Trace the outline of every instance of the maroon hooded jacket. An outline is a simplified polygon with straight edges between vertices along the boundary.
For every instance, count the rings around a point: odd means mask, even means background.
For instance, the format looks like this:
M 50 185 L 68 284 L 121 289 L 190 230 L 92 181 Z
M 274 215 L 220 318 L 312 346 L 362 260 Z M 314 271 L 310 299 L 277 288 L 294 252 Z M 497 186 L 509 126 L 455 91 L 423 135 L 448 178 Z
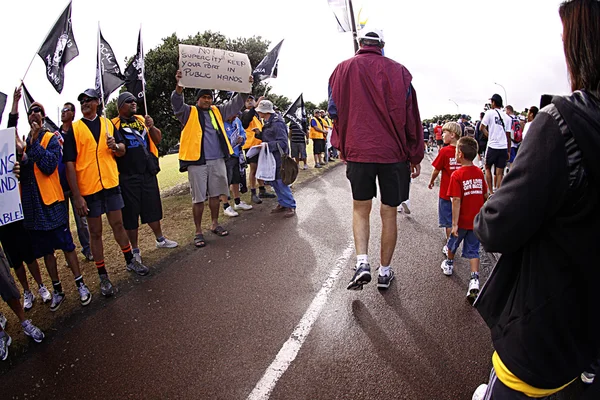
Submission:
M 394 163 L 410 161 L 411 164 L 419 164 L 424 156 L 423 131 L 415 92 L 411 84 L 412 76 L 404 66 L 382 55 L 380 48 L 373 46 L 365 46 L 358 51 L 355 56 L 339 64 L 331 75 L 329 82 L 329 104 L 328 111 L 334 120 L 332 139 L 332 145 L 340 151 L 343 159 L 353 162 L 368 163 Z

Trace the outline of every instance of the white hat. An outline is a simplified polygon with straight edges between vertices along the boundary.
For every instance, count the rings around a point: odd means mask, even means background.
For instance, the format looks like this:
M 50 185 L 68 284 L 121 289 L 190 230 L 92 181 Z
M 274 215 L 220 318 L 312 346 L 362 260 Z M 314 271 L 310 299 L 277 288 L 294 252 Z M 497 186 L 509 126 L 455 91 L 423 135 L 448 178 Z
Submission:
M 380 41 L 378 42 L 384 43 L 384 38 L 383 33 L 380 29 L 370 28 L 366 27 L 368 28 L 364 28 L 359 32 L 358 36 L 358 40 L 369 40 Z
M 275 113 L 272 102 L 268 100 L 262 100 L 255 109 L 256 112 L 266 113 L 270 113 L 271 114 Z

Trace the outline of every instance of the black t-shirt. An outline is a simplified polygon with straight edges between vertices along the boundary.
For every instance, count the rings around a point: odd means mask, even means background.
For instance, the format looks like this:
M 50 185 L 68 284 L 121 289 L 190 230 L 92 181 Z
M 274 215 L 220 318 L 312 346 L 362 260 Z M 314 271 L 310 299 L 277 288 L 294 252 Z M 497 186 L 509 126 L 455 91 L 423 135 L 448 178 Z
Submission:
M 73 129 L 71 128 L 68 133 L 64 135 L 63 156 L 63 163 L 71 162 L 75 162 L 77 158 L 77 148 L 75 139 Z M 88 120 L 84 118 L 81 119 L 86 125 L 89 129 L 97 142 L 99 141 L 101 129 L 100 122 L 100 118 L 97 117 L 93 120 Z M 122 143 L 125 141 L 119 132 L 115 127 L 114 132 L 114 136 L 116 143 Z M 112 125 L 111 121 L 108 123 Z M 106 129 L 105 126 L 101 128 Z
M 122 157 L 117 157 L 117 163 L 120 174 L 130 175 L 137 174 L 142 174 L 147 170 L 146 153 L 150 154 L 149 140 L 151 140 L 148 133 L 145 128 L 144 124 L 134 117 L 130 119 L 121 118 L 121 124 L 119 130 L 119 134 L 123 137 L 126 148 L 126 154 Z M 146 148 L 145 152 L 142 146 Z

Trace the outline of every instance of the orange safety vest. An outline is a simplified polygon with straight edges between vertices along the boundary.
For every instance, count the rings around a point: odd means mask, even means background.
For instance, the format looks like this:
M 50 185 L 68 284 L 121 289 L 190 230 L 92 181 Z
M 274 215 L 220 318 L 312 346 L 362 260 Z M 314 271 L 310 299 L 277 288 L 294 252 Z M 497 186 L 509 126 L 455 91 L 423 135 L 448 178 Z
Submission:
M 44 174 L 38 167 L 36 162 L 34 165 L 34 173 L 37 185 L 43 202 L 48 206 L 58 202 L 64 201 L 64 193 L 61 185 L 57 166 L 54 171 L 54 172 L 49 175 Z M 55 135 L 50 132 L 46 132 L 43 137 L 40 144 L 45 149 L 46 149 L 50 141 Z
M 262 142 L 262 140 L 256 138 L 253 129 L 258 127 L 261 131 L 263 127 L 262 123 L 257 116 L 254 116 L 252 120 L 247 129 L 245 129 L 246 133 L 246 141 L 242 149 L 246 150 L 254 146 L 260 145 Z
M 202 138 L 203 132 L 199 120 L 198 111 L 196 106 L 192 106 L 190 110 L 190 115 L 181 133 L 179 153 L 179 160 L 184 161 L 196 161 L 200 159 L 201 155 Z M 220 130 L 225 139 L 229 151 L 229 155 L 233 154 L 233 150 L 231 146 L 224 127 L 223 119 L 219 110 L 216 106 L 211 106 L 211 109 L 215 117 Z
M 316 130 L 312 125 L 312 120 L 316 121 L 317 125 L 317 129 L 318 128 L 322 130 L 325 130 L 319 119 L 313 117 L 311 120 L 311 124 L 309 132 L 309 138 L 312 139 L 323 139 L 325 138 L 324 134 Z
M 103 117 L 99 117 L 101 127 L 98 143 L 85 123 L 81 120 L 74 122 L 72 126 L 76 143 L 77 155 L 75 165 L 78 187 L 82 196 L 88 196 L 99 192 L 104 189 L 110 189 L 118 186 L 119 182 L 118 171 L 117 165 L 114 154 L 107 146 L 107 125 L 109 135 L 114 136 L 114 126 L 111 121 Z
M 150 151 L 153 154 L 158 158 L 158 152 L 157 148 L 152 139 L 149 133 L 149 129 L 146 127 L 145 122 L 145 118 L 139 115 L 134 115 L 135 118 L 143 125 L 145 130 L 147 131 L 149 143 Z M 121 123 L 119 115 L 118 117 L 113 118 L 112 121 L 117 129 L 121 129 L 120 128 Z

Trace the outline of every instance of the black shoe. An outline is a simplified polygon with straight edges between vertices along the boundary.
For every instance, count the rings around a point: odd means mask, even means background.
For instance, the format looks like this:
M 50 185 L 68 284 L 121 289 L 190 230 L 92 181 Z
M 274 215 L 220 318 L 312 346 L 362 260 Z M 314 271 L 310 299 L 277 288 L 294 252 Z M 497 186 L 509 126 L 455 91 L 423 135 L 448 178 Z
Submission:
M 378 289 L 388 289 L 391 283 L 394 278 L 394 274 L 393 270 L 390 270 L 388 275 L 383 276 L 379 275 L 378 276 L 378 283 L 377 285 Z
M 262 201 L 256 194 L 252 194 L 251 197 L 251 201 L 255 204 L 261 204 L 262 202 Z
M 260 192 L 259 194 L 259 198 L 276 198 L 277 196 L 275 194 L 271 193 L 264 191 L 266 192 Z
M 355 272 L 353 278 L 349 283 L 347 287 L 348 290 L 362 290 L 364 284 L 368 284 L 371 280 L 370 265 L 364 263 L 359 266 L 355 268 Z

